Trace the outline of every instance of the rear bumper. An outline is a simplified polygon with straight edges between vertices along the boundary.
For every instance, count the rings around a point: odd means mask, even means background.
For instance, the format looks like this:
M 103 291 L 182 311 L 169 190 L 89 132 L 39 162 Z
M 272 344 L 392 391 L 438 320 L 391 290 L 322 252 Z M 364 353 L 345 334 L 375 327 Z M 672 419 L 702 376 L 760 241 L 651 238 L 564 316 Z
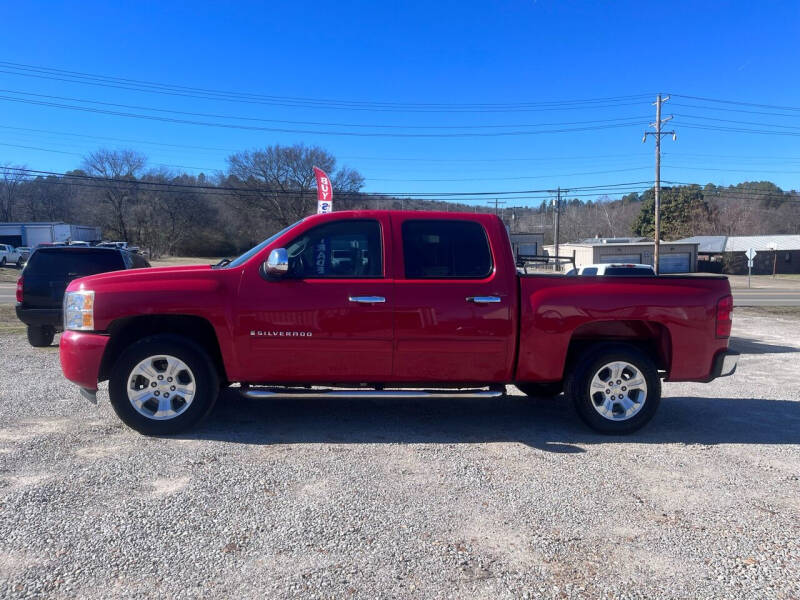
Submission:
M 60 337 L 59 349 L 62 372 L 67 379 L 89 392 L 97 390 L 100 367 L 106 346 L 110 338 L 106 335 L 73 331 L 67 331 Z
M 740 354 L 738 352 L 727 350 L 718 352 L 715 356 L 709 381 L 719 377 L 723 377 L 733 375 L 736 370 Z
M 45 325 L 49 325 L 59 329 L 62 325 L 62 310 L 58 308 L 50 309 L 45 309 L 27 308 L 18 303 L 15 308 L 18 319 L 27 325 L 40 326 Z

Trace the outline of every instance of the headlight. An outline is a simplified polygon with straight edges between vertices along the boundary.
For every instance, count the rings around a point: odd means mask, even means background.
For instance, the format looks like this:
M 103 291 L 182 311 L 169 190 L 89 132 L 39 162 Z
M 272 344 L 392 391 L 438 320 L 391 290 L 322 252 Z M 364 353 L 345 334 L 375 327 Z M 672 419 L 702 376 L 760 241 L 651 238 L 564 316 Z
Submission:
M 94 319 L 93 315 L 94 303 L 94 291 L 73 291 L 75 292 L 65 292 L 63 312 L 65 330 L 94 330 Z

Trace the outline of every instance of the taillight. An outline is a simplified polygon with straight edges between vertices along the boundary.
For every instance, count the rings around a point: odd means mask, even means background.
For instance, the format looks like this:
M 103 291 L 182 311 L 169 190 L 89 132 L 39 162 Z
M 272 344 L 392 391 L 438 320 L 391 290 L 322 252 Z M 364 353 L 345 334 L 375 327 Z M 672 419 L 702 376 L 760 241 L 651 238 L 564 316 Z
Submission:
M 20 303 L 24 302 L 23 301 L 23 279 L 24 278 L 20 277 L 17 282 L 16 289 L 16 301 Z
M 731 333 L 732 322 L 733 302 L 732 296 L 727 296 L 720 299 L 717 304 L 716 311 L 716 338 L 728 338 Z

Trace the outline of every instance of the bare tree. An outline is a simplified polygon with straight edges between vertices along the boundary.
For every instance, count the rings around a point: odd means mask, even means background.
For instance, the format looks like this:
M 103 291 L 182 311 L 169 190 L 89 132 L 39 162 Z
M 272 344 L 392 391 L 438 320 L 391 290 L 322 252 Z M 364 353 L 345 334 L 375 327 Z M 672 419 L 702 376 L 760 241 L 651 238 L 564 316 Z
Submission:
M 312 212 L 315 200 L 313 166 L 321 168 L 331 176 L 334 187 L 334 202 L 337 193 L 357 192 L 363 185 L 363 178 L 358 172 L 346 168 L 334 173 L 336 161 L 333 155 L 319 147 L 309 147 L 299 144 L 291 146 L 271 146 L 261 150 L 246 151 L 234 154 L 229 157 L 228 181 L 242 188 L 237 194 L 240 201 L 249 207 L 259 209 L 272 221 L 284 226 L 296 221 Z
M 12 166 L 8 163 L 0 167 L 0 221 L 9 222 L 13 220 L 14 211 L 17 203 L 21 184 L 29 178 L 24 171 L 25 167 L 20 165 Z
M 130 205 L 135 204 L 136 198 L 136 180 L 145 166 L 147 161 L 145 155 L 132 150 L 113 150 L 101 149 L 86 156 L 83 161 L 83 169 L 90 175 L 104 179 L 96 183 L 101 191 L 100 198 L 111 209 L 112 217 L 109 227 L 126 241 L 130 239 L 129 226 L 128 222 Z

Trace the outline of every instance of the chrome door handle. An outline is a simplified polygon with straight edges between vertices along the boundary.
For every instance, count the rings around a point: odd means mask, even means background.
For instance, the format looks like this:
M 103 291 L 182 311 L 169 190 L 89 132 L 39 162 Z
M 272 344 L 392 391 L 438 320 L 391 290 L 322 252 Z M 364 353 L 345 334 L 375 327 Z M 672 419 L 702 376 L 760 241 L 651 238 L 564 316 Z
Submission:
M 501 298 L 497 296 L 475 296 L 473 297 L 467 297 L 466 300 L 468 302 L 472 302 L 478 304 L 501 303 Z
M 375 296 L 350 296 L 348 301 L 357 303 L 366 304 L 385 303 L 386 300 L 385 297 Z

